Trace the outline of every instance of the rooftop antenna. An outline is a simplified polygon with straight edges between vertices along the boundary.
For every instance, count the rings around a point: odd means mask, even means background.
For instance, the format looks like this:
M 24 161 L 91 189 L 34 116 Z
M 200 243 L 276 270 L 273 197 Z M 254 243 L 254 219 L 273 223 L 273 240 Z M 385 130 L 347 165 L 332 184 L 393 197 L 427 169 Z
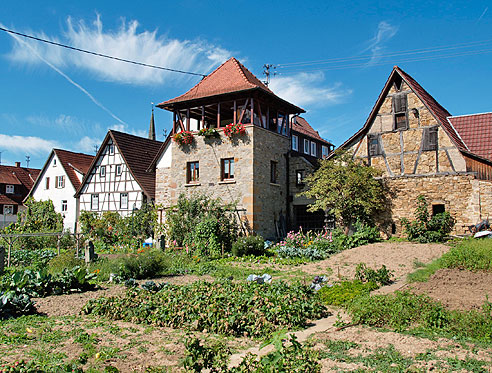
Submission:
M 94 150 L 97 155 L 98 150 L 98 146 L 96 145 L 94 145 Z
M 163 134 L 165 140 L 167 137 L 167 129 L 163 129 Z
M 270 69 L 276 70 L 276 66 L 272 64 L 264 64 L 264 69 L 263 73 L 266 77 L 266 79 L 264 82 L 266 86 L 268 86 L 270 82 L 270 76 L 273 74 L 274 77 L 277 74 L 276 71 L 271 72 Z
M 30 156 L 28 155 L 26 155 L 26 164 L 27 166 L 25 167 L 29 168 Z
M 0 151 L 0 166 L 1 164 L 1 156 L 4 151 Z

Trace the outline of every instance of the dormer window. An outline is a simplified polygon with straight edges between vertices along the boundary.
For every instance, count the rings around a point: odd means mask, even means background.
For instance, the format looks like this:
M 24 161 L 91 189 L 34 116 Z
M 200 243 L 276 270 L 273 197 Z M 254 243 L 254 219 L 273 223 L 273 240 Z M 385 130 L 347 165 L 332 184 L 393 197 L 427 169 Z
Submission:
M 14 194 L 14 185 L 6 185 L 6 194 Z

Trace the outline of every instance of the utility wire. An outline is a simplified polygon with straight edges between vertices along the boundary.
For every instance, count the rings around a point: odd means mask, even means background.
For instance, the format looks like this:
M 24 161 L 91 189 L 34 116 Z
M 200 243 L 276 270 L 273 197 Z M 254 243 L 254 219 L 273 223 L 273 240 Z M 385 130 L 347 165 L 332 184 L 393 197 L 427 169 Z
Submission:
M 18 32 L 2 27 L 0 27 L 0 31 L 2 31 L 20 36 L 38 41 L 65 48 L 101 57 L 115 60 L 119 61 L 152 68 L 173 72 L 197 76 L 205 77 L 208 75 L 180 70 L 153 65 L 135 61 L 107 55 L 91 51 L 86 50 L 63 44 L 48 40 L 40 38 L 30 35 Z
M 467 48 L 473 47 L 481 45 L 488 44 L 492 41 L 492 40 L 487 40 L 465 43 L 452 45 L 433 47 L 403 51 L 399 51 L 391 53 L 385 54 L 380 54 L 378 57 L 382 58 L 416 54 L 420 54 L 431 53 L 449 50 Z M 337 62 L 341 62 L 361 60 L 372 57 L 372 55 L 361 55 L 363 56 L 358 56 L 339 58 L 334 58 L 323 60 L 306 61 L 302 62 L 286 63 L 276 65 L 276 67 L 288 69 L 295 68 L 299 66 L 306 66 L 324 64 L 328 64 Z

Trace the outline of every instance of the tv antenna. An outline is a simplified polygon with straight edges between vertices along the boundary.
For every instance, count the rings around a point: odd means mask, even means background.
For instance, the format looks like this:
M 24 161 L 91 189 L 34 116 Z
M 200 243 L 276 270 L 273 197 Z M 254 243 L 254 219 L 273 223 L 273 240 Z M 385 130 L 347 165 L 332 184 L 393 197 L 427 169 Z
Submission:
M 30 158 L 30 156 L 28 155 L 26 155 L 26 164 L 27 166 L 25 167 L 29 168 Z
M 273 75 L 273 76 L 277 75 L 276 71 L 271 72 L 270 69 L 276 70 L 276 65 L 270 64 L 264 64 L 264 69 L 263 73 L 266 77 L 266 79 L 264 82 L 266 86 L 268 86 L 270 82 L 270 76 Z

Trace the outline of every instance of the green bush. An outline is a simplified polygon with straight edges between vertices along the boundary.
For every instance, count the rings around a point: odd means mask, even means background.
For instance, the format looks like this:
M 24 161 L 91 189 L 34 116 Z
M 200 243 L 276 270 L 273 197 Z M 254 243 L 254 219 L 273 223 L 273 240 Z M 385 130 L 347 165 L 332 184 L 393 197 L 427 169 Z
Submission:
M 145 279 L 157 277 L 158 275 L 162 274 L 167 270 L 166 265 L 163 260 L 164 254 L 158 250 L 151 250 L 136 254 L 130 254 L 121 259 L 119 266 L 119 270 L 117 274 L 126 279 Z
M 51 249 L 37 249 L 33 250 L 25 249 L 19 249 L 11 251 L 11 267 L 24 267 L 43 268 L 47 266 L 48 262 L 52 259 L 57 255 L 55 251 Z
M 354 280 L 352 281 L 345 281 L 335 284 L 332 286 L 323 286 L 318 292 L 321 299 L 325 304 L 337 306 L 344 306 L 354 299 L 367 294 L 379 287 L 376 283 L 372 282 L 363 283 L 361 280 Z
M 359 263 L 356 268 L 355 279 L 364 282 L 372 282 L 378 285 L 378 287 L 388 285 L 392 282 L 392 272 L 387 269 L 384 264 L 379 270 L 375 270 L 366 266 L 365 263 Z
M 48 262 L 48 272 L 52 274 L 59 273 L 66 269 L 70 269 L 76 266 L 83 266 L 84 262 L 82 259 L 76 258 L 76 251 L 68 250 L 55 257 Z
M 441 213 L 430 217 L 427 200 L 423 195 L 419 195 L 417 199 L 417 207 L 415 211 L 415 220 L 411 222 L 404 218 L 401 221 L 409 240 L 416 241 L 421 243 L 438 242 L 442 242 L 450 232 L 451 232 L 455 222 L 448 212 Z
M 252 255 L 253 256 L 260 256 L 265 254 L 265 245 L 263 237 L 250 235 L 251 236 L 241 237 L 236 240 L 232 246 L 232 255 L 239 257 Z
M 308 286 L 297 284 L 291 285 L 281 282 L 260 285 L 255 282 L 243 282 L 219 281 L 212 283 L 200 281 L 188 285 L 180 286 L 168 285 L 155 293 L 139 289 L 131 289 L 122 297 L 101 298 L 89 301 L 82 311 L 88 314 L 96 314 L 114 319 L 187 329 L 237 336 L 264 337 L 279 329 L 304 327 L 309 320 L 318 319 L 327 315 L 326 309 Z

